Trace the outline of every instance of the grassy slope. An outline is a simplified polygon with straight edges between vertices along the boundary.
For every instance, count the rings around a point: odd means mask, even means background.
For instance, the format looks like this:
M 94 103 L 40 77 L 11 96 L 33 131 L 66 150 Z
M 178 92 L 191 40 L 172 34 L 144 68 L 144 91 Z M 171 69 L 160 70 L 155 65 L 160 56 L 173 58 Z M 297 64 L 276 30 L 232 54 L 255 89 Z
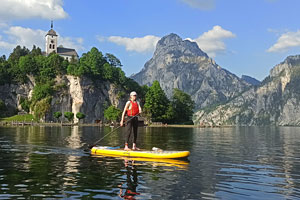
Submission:
M 34 120 L 34 116 L 30 114 L 27 114 L 23 115 L 16 115 L 9 117 L 5 118 L 1 118 L 0 120 L 3 121 L 26 121 L 28 122 Z

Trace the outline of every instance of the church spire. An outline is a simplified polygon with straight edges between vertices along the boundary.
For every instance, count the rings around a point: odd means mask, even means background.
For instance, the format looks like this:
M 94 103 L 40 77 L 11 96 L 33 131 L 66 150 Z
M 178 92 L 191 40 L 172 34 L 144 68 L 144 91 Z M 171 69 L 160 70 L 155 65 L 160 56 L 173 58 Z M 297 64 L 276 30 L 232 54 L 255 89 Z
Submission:
M 51 29 L 53 29 L 53 20 L 51 20 Z

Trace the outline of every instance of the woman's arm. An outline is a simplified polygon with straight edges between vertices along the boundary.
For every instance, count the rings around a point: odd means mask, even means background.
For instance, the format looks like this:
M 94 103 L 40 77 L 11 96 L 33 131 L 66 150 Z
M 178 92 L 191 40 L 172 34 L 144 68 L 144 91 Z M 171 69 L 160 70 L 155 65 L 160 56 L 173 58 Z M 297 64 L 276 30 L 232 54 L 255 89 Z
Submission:
M 140 115 L 142 113 L 142 109 L 139 102 L 138 101 L 139 113 Z

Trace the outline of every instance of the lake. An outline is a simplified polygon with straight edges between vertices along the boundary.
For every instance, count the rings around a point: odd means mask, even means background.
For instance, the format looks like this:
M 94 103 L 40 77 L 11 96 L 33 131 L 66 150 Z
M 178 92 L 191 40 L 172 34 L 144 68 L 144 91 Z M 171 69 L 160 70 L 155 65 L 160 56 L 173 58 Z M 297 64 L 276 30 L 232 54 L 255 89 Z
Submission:
M 231 199 L 300 199 L 300 127 L 244 127 L 222 128 L 172 128 L 168 127 L 154 128 L 139 128 L 138 147 L 149 150 L 153 147 L 158 147 L 165 150 L 189 150 L 191 154 L 188 160 L 166 160 L 168 161 L 123 158 L 91 155 L 83 150 L 111 131 L 111 127 L 34 127 L 0 127 L 0 199 L 27 199 L 31 198 L 48 199 Z M 123 146 L 123 130 L 118 130 L 100 142 L 100 145 L 115 146 Z

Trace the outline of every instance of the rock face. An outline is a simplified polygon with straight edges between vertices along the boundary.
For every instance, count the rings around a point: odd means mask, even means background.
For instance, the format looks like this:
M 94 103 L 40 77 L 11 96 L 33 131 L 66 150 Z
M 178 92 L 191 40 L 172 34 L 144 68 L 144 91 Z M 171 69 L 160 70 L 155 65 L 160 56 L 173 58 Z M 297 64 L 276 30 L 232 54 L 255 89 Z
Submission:
M 218 65 L 201 50 L 196 43 L 188 40 L 182 40 L 177 34 L 171 34 L 162 38 L 157 44 L 155 52 L 152 58 L 146 63 L 141 71 L 131 77 L 140 84 L 150 86 L 155 80 L 159 81 L 162 88 L 169 98 L 172 96 L 173 88 L 177 88 L 191 95 L 192 98 L 195 102 L 197 108 L 202 108 L 211 105 L 227 101 L 236 96 L 250 86 L 250 85 L 233 74 L 222 68 Z
M 277 65 L 270 71 L 270 75 L 262 82 L 260 86 L 254 86 L 237 97 L 224 104 L 215 107 L 199 110 L 194 116 L 194 123 L 198 124 L 209 125 L 300 125 L 300 55 L 296 56 L 290 56 L 285 59 L 285 61 Z
M 21 109 L 20 102 L 21 98 L 31 98 L 34 85 L 35 85 L 34 80 L 34 79 L 30 77 L 28 82 L 25 84 L 9 84 L 1 85 L 0 88 L 0 99 L 6 106 L 6 112 L 5 114 L 9 116 L 17 113 L 18 109 Z
M 93 123 L 97 120 L 103 120 L 103 113 L 107 106 L 112 105 L 117 107 L 122 110 L 126 102 L 126 99 L 120 99 L 118 94 L 122 91 L 109 82 L 93 81 L 85 77 L 81 77 L 67 76 L 60 77 L 56 80 L 58 85 L 64 85 L 65 87 L 56 93 L 51 103 L 51 112 L 46 116 L 46 120 L 53 120 L 53 113 L 57 111 L 65 112 L 66 111 L 71 111 L 76 115 L 77 112 L 83 112 L 86 116 L 83 122 L 88 123 Z M 74 122 L 77 123 L 78 119 L 74 116 Z
M 91 79 L 84 77 L 80 77 L 82 78 L 66 75 L 68 76 L 60 76 L 56 78 L 55 91 L 52 98 L 50 111 L 46 114 L 45 119 L 47 121 L 54 121 L 53 112 L 60 111 L 63 113 L 67 111 L 74 113 L 74 121 L 76 124 L 79 120 L 75 116 L 77 112 L 81 112 L 87 116 L 83 120 L 84 123 L 93 123 L 97 120 L 103 120 L 103 113 L 107 106 L 113 105 L 122 110 L 127 100 L 119 98 L 121 90 L 109 82 L 97 81 L 92 81 Z M 30 99 L 35 85 L 34 80 L 32 80 L 27 83 L 22 85 L 6 85 L 0 86 L 0 98 L 9 110 L 9 115 L 15 114 L 17 109 L 21 110 L 20 101 L 21 98 L 25 98 Z

